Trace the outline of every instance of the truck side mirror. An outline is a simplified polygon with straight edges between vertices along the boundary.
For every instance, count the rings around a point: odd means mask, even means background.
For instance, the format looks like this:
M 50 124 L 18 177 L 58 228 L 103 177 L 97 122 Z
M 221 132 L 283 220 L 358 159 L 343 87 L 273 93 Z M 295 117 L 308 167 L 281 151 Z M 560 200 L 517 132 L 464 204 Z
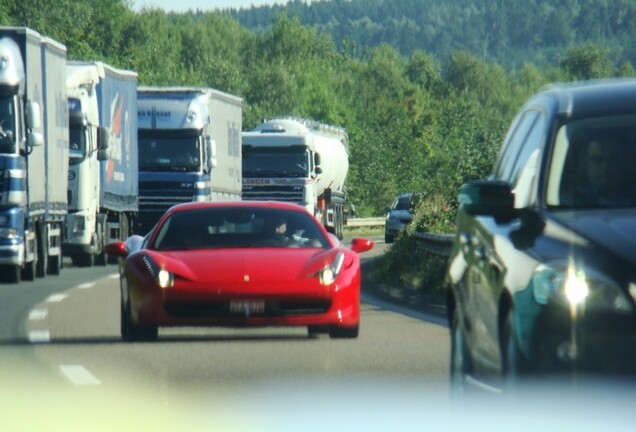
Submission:
M 33 101 L 29 101 L 27 105 L 26 110 L 26 125 L 28 129 L 37 129 L 41 127 L 41 114 L 40 107 L 39 103 Z M 38 144 L 29 143 L 33 146 Z
M 105 127 L 99 127 L 97 133 L 97 146 L 98 150 L 104 150 L 108 148 L 109 146 L 110 131 L 109 128 Z
M 100 161 L 105 161 L 109 159 L 109 153 L 108 149 L 99 149 L 97 153 L 97 160 Z
M 42 134 L 38 132 L 29 132 L 28 137 L 28 145 L 32 147 L 36 147 L 41 146 L 44 144 L 44 139 Z
M 321 167 L 320 168 L 321 162 L 321 158 L 319 153 L 314 153 L 314 162 L 315 168 L 314 172 L 317 174 L 321 174 L 323 171 Z

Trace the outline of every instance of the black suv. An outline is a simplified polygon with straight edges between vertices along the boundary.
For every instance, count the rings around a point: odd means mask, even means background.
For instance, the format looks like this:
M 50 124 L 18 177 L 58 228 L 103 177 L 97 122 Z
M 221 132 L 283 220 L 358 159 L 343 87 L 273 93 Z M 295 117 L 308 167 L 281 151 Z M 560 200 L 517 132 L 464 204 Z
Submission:
M 566 374 L 635 374 L 636 363 L 636 79 L 619 79 L 553 85 L 529 99 L 511 124 L 492 174 L 488 179 L 469 182 L 460 188 L 456 238 L 448 268 L 448 311 L 451 330 L 451 376 L 454 389 L 465 389 L 465 384 L 477 382 L 502 388 L 519 382 L 519 378 Z

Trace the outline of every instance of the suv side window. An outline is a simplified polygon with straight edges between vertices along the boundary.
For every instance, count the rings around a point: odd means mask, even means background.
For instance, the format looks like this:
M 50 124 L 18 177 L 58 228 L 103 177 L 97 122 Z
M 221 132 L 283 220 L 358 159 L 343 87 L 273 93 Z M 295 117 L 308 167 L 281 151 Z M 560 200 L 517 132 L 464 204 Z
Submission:
M 508 137 L 505 143 L 500 157 L 496 166 L 495 174 L 495 178 L 513 183 L 513 178 L 515 169 L 518 165 L 517 160 L 530 129 L 539 115 L 539 111 L 531 110 L 523 113 L 517 122 L 514 131 Z
M 530 159 L 531 155 L 536 154 L 535 151 L 541 147 L 541 140 L 543 136 L 543 116 L 537 115 L 536 119 L 519 149 L 518 155 L 514 164 L 509 181 L 512 185 L 516 185 L 520 177 L 522 171 Z

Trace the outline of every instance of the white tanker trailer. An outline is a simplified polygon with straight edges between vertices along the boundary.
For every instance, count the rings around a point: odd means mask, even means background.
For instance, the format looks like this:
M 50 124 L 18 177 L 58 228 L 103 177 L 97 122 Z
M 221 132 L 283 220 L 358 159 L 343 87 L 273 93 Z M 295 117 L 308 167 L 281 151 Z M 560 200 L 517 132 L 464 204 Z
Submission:
M 303 206 L 320 220 L 328 231 L 341 238 L 347 216 L 344 185 L 349 166 L 348 155 L 348 135 L 343 128 L 302 119 L 290 118 L 278 118 L 266 121 L 251 131 L 242 133 L 242 153 L 243 188 L 242 199 L 247 200 L 273 200 L 297 203 Z

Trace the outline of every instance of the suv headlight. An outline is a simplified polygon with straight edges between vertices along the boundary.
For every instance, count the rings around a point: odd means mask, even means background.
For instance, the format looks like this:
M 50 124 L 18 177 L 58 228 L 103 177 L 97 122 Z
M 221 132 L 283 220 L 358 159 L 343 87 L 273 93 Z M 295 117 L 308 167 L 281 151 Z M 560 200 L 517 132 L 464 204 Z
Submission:
M 582 266 L 577 266 L 573 263 L 561 262 L 541 264 L 535 268 L 532 278 L 532 287 L 535 301 L 543 306 L 551 301 L 572 307 L 581 305 L 588 311 L 599 311 L 629 313 L 633 312 L 633 306 L 619 285 L 612 279 L 606 275 L 588 267 Z

